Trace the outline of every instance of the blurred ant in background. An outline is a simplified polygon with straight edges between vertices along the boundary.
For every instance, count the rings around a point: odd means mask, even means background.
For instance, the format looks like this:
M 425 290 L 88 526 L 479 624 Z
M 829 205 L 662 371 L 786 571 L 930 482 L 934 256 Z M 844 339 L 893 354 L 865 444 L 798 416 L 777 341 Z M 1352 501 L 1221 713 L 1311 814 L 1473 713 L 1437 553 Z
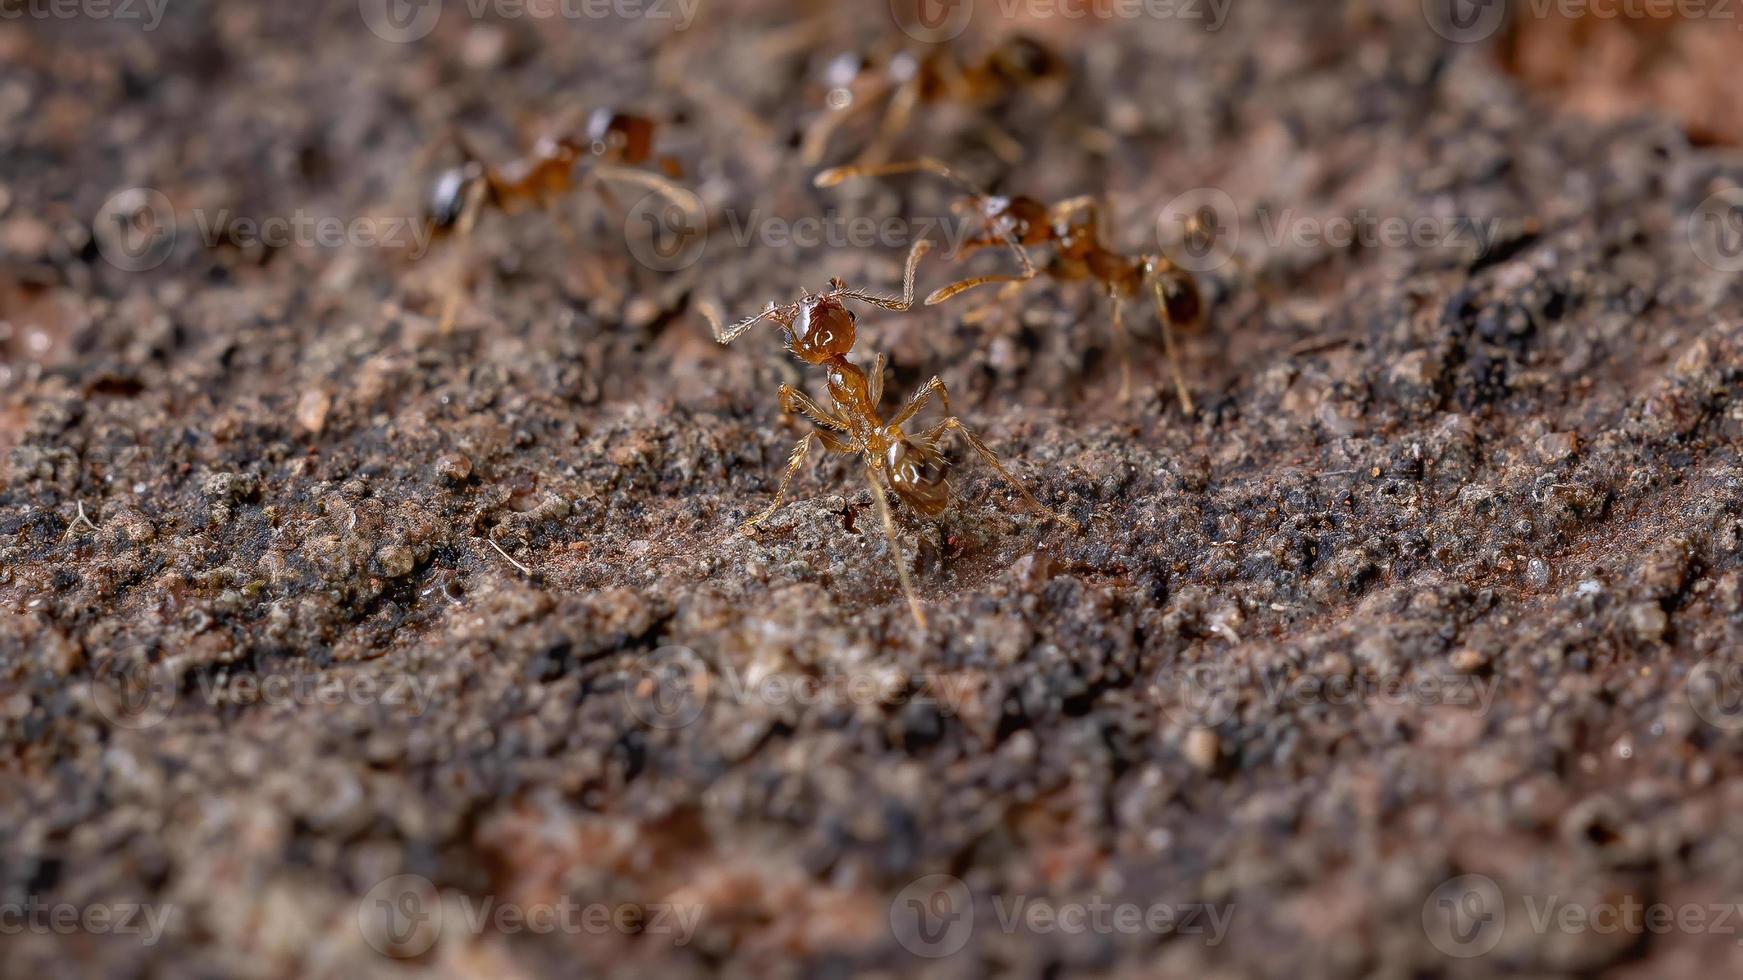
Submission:
M 1126 256 L 1102 245 L 1099 204 L 1093 196 L 1079 196 L 1051 205 L 1030 197 L 990 195 L 933 158 L 905 162 L 837 167 L 818 173 L 814 184 L 829 188 L 850 179 L 926 171 L 949 179 L 969 195 L 955 208 L 972 210 L 982 221 L 986 233 L 963 242 L 962 255 L 987 247 L 1008 247 L 1022 264 L 1019 273 L 976 276 L 963 279 L 934 291 L 924 302 L 932 306 L 985 284 L 1005 283 L 994 303 L 1010 299 L 1026 283 L 1042 274 L 1056 282 L 1092 282 L 1104 292 L 1112 306 L 1112 329 L 1121 371 L 1119 398 L 1124 403 L 1130 398 L 1130 372 L 1124 316 L 1124 302 L 1139 297 L 1146 287 L 1152 292 L 1168 361 L 1182 410 L 1190 416 L 1195 410 L 1182 373 L 1173 333 L 1174 328 L 1195 329 L 1202 325 L 1203 305 L 1196 277 L 1163 255 L 1155 253 Z M 1045 266 L 1036 266 L 1027 249 L 1051 246 L 1052 253 Z
M 550 213 L 566 242 L 578 249 L 577 238 L 558 208 L 560 200 L 578 188 L 590 187 L 610 206 L 617 201 L 601 181 L 612 180 L 643 186 L 698 214 L 701 206 L 693 194 L 664 175 L 640 168 L 651 160 L 655 123 L 646 118 L 602 108 L 592 113 L 580 135 L 539 136 L 529 154 L 496 167 L 486 163 L 457 129 L 448 136 L 462 153 L 462 163 L 439 172 L 430 186 L 424 217 L 434 237 L 467 238 L 486 206 L 511 214 L 530 204 Z M 463 295 L 465 275 L 452 276 L 439 325 L 444 334 L 451 330 Z M 666 171 L 677 174 L 676 163 L 662 159 Z
M 871 294 L 833 278 L 825 291 L 779 307 L 772 302 L 766 310 L 727 327 L 704 305 L 717 341 L 725 345 L 766 319 L 781 327 L 787 349 L 805 363 L 824 368 L 829 404 L 827 408 L 785 382 L 778 389 L 782 412 L 801 414 L 816 426 L 794 447 L 772 504 L 743 526 L 747 534 L 777 511 L 815 439 L 830 453 L 861 454 L 867 482 L 887 536 L 902 588 L 916 622 L 924 629 L 926 620 L 902 556 L 884 487 L 925 518 L 937 518 L 952 502 L 947 460 L 937 448 L 944 435 L 954 430 L 1036 511 L 1077 531 L 1077 523 L 1044 507 L 1007 469 L 977 435 L 950 412 L 948 389 L 936 375 L 920 387 L 887 422 L 877 412 L 883 395 L 884 354 L 877 354 L 869 373 L 847 359 L 856 344 L 856 316 L 842 301 L 853 300 L 891 311 L 904 311 L 912 307 L 916 266 L 931 244 L 923 239 L 911 248 L 905 268 L 902 298 Z M 936 396 L 946 417 L 912 438 L 903 427 Z
M 936 45 L 922 55 L 903 48 L 878 54 L 846 53 L 834 57 L 824 69 L 825 109 L 804 130 L 800 147 L 801 160 L 808 168 L 822 162 L 833 134 L 852 118 L 874 111 L 882 112 L 873 141 L 860 156 L 859 163 L 879 163 L 887 156 L 890 146 L 905 132 L 917 107 L 928 104 L 949 103 L 982 109 L 1018 92 L 1047 90 L 1057 99 L 1070 75 L 1067 63 L 1057 52 L 1030 36 L 1011 35 L 983 53 L 967 57 L 949 45 Z M 987 123 L 1001 157 L 1014 161 L 1022 156 L 1021 143 Z

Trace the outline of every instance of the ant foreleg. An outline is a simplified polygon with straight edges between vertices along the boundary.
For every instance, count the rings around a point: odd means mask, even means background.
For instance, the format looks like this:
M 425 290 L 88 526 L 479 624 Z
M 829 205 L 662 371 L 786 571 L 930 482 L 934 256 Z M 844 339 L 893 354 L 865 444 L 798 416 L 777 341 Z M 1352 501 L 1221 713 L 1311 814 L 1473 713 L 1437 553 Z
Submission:
M 1075 532 L 1080 530 L 1080 526 L 1073 520 L 1048 508 L 1029 492 L 1025 485 L 1006 469 L 996 454 L 981 441 L 977 435 L 957 418 L 953 416 L 945 419 L 926 433 L 922 439 L 930 448 L 945 432 L 953 430 L 959 433 L 975 452 L 986 462 L 1033 508 L 1050 519 L 1060 522 Z
M 793 448 L 774 499 L 768 507 L 756 516 L 741 525 L 740 532 L 746 535 L 753 534 L 757 526 L 768 519 L 780 508 L 793 480 L 806 459 L 814 439 L 822 441 L 828 450 L 838 452 L 849 452 L 853 449 L 846 441 L 825 430 L 815 430 L 805 435 Z
M 878 352 L 874 357 L 872 368 L 868 373 L 868 401 L 874 409 L 881 403 L 884 389 L 884 376 L 886 368 L 886 357 L 882 352 Z
M 848 429 L 845 424 L 826 411 L 811 398 L 791 385 L 783 383 L 779 390 L 779 402 L 782 412 L 789 414 L 799 413 L 820 427 L 844 432 Z
M 900 411 L 887 423 L 887 427 L 894 427 L 902 425 L 919 412 L 934 396 L 938 397 L 946 415 L 951 414 L 948 390 L 940 378 L 934 376 L 913 393 Z

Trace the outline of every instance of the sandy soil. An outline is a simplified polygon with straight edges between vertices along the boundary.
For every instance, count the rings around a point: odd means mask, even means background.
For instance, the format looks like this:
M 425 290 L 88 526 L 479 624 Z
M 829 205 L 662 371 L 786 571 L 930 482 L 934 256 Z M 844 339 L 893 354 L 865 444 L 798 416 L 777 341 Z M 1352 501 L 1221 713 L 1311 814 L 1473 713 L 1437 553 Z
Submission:
M 697 312 L 706 299 L 742 314 L 839 277 L 880 291 L 898 283 L 905 240 L 816 248 L 770 233 L 802 218 L 949 221 L 950 187 L 923 177 L 819 191 L 794 153 L 833 55 L 905 43 L 885 3 L 843 5 L 802 45 L 784 43 L 802 10 L 705 0 L 686 30 L 669 15 L 474 16 L 454 2 L 425 37 L 388 41 L 367 26 L 372 2 L 172 3 L 156 22 L 29 15 L 0 22 L 0 960 L 0 975 L 332 977 L 597 975 L 1694 976 L 1743 968 L 1743 767 L 1742 346 L 1734 190 L 1743 159 L 1662 107 L 1522 87 L 1517 33 L 1457 44 L 1429 28 L 1417 1 L 1315 4 L 1239 0 L 1216 28 L 1183 12 L 1100 23 L 982 12 L 956 44 L 970 51 L 1016 29 L 1043 35 L 1071 66 L 1063 91 L 923 110 L 893 152 L 935 154 L 1002 192 L 1108 196 L 1110 240 L 1153 249 L 1168 204 L 1228 195 L 1238 257 L 1202 272 L 1210 322 L 1183 345 L 1196 414 L 1179 411 L 1149 322 L 1137 311 L 1138 397 L 1121 405 L 1107 309 L 1088 286 L 1043 283 L 973 324 L 970 301 L 860 318 L 860 356 L 889 355 L 889 403 L 939 373 L 957 411 L 1081 534 L 1040 520 L 958 443 L 955 508 L 937 523 L 899 513 L 900 541 L 930 621 L 914 624 L 860 470 L 836 457 L 801 476 L 796 500 L 749 538 L 736 527 L 767 504 L 800 425 L 775 402 L 782 381 L 817 387 L 766 328 L 721 349 Z M 667 261 L 634 194 L 567 201 L 574 242 L 546 215 L 487 216 L 466 249 L 404 241 L 448 126 L 505 160 L 539 123 L 604 104 L 643 113 L 708 210 L 706 240 Z M 456 276 L 469 295 L 450 334 L 436 320 Z M 843 161 L 871 137 L 849 125 L 829 147 Z M 253 240 L 275 218 L 288 241 Z

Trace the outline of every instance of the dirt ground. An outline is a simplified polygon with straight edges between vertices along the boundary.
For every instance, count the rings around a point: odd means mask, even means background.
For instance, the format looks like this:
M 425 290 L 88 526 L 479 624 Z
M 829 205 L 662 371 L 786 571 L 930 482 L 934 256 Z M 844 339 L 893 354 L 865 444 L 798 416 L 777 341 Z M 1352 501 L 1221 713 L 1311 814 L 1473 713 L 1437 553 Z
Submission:
M 699 313 L 708 300 L 740 315 L 841 278 L 889 291 L 916 226 L 953 230 L 949 184 L 921 176 L 817 190 L 797 150 L 836 54 L 930 49 L 877 3 L 448 4 L 427 34 L 374 0 L 136 4 L 0 7 L 0 976 L 484 976 L 1699 976 L 1743 969 L 1743 465 L 1738 124 L 1697 68 L 1730 73 L 1741 35 L 1720 19 L 1680 25 L 1709 55 L 1663 73 L 1561 24 L 1438 31 L 1417 0 L 1156 5 L 1097 21 L 1047 15 L 1053 4 L 983 2 L 954 46 L 968 57 L 1017 30 L 1045 39 L 1069 65 L 1069 83 L 968 105 L 923 105 L 890 153 L 935 155 L 1001 192 L 1106 198 L 1108 239 L 1130 253 L 1167 245 L 1178 206 L 1228 201 L 1217 256 L 1199 275 L 1209 317 L 1181 350 L 1196 413 L 1177 405 L 1146 305 L 1131 306 L 1138 394 L 1122 405 L 1108 305 L 1086 284 L 1037 283 L 982 317 L 971 300 L 860 316 L 858 359 L 889 355 L 887 407 L 936 372 L 956 412 L 1081 533 L 1040 519 L 960 443 L 948 443 L 958 504 L 936 523 L 901 510 L 893 556 L 860 469 L 844 456 L 821 460 L 756 535 L 736 531 L 770 500 L 802 421 L 779 411 L 780 383 L 821 390 L 766 326 L 722 349 Z M 645 114 L 707 212 L 705 236 L 666 240 L 660 199 L 576 193 L 551 216 L 486 214 L 470 242 L 407 243 L 450 126 L 499 162 L 526 149 L 539 125 L 602 105 Z M 1579 42 L 1639 70 L 1602 79 L 1545 61 Z M 884 228 L 871 243 L 801 240 L 804 217 L 827 229 Z M 837 133 L 826 158 L 845 162 L 874 140 L 864 120 Z M 912 619 L 891 559 L 910 566 L 929 624 Z M 437 322 L 453 282 L 466 296 L 451 332 Z M 929 257 L 922 291 L 951 271 Z

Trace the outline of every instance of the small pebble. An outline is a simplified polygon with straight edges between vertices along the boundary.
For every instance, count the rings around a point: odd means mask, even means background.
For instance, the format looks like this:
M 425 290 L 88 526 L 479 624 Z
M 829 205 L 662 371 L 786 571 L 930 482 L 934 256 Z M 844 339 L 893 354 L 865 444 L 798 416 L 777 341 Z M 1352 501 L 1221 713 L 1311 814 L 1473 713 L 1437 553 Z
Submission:
M 1487 656 L 1480 651 L 1469 648 L 1462 648 L 1454 653 L 1450 658 L 1451 666 L 1461 674 L 1474 674 L 1483 668 L 1488 662 Z
M 1216 732 L 1207 728 L 1196 728 L 1187 734 L 1184 745 L 1184 752 L 1187 759 L 1193 766 L 1203 772 L 1210 772 L 1216 767 L 1220 750 L 1220 739 Z
M 469 458 L 462 454 L 445 454 L 437 460 L 437 466 L 438 472 L 443 478 L 456 483 L 465 481 L 471 475 L 472 467 Z

